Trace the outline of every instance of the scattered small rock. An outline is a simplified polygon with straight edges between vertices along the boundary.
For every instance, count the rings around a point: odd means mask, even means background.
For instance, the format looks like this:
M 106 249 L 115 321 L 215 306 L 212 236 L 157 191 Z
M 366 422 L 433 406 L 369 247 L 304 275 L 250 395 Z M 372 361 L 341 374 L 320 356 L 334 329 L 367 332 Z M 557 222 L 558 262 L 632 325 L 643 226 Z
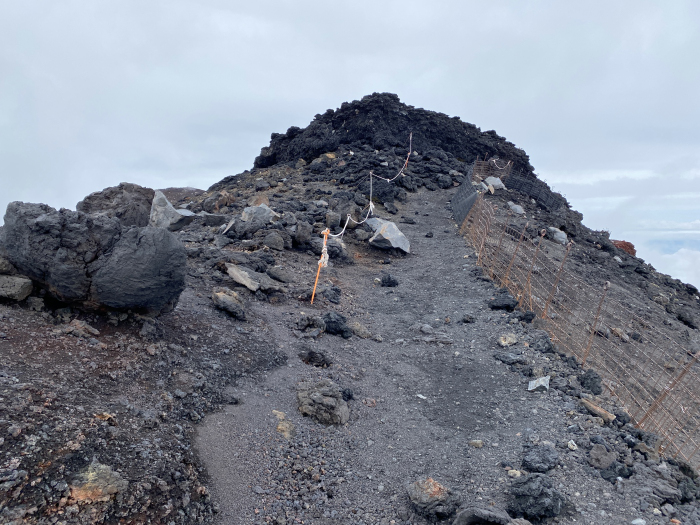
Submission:
M 448 488 L 431 478 L 417 481 L 409 485 L 407 490 L 409 498 L 415 511 L 426 518 L 441 520 L 451 517 L 455 512 L 459 504 L 459 496 L 455 494 Z

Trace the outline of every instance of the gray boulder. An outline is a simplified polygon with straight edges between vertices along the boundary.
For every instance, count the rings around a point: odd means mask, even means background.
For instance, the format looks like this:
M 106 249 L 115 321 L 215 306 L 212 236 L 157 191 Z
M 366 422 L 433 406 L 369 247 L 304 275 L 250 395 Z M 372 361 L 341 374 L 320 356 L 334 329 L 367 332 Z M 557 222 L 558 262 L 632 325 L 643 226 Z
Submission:
M 0 298 L 10 299 L 16 301 L 21 301 L 27 298 L 31 293 L 33 289 L 33 284 L 31 280 L 20 276 L 0 275 Z
M 312 225 L 304 221 L 300 221 L 292 227 L 294 228 L 293 235 L 293 241 L 295 245 L 302 245 L 306 244 L 310 242 L 313 231 Z
M 250 221 L 255 222 L 260 222 L 264 224 L 268 224 L 271 222 L 279 219 L 280 215 L 275 212 L 264 203 L 257 206 L 247 207 L 242 211 L 241 219 L 246 222 Z
M 518 205 L 511 201 L 508 201 L 507 204 L 511 211 L 516 214 L 519 215 L 523 215 L 525 212 L 522 206 Z
M 310 417 L 320 423 L 328 425 L 341 425 L 347 423 L 349 416 L 349 408 L 341 390 L 337 385 L 328 379 L 324 379 L 318 382 L 308 381 L 302 381 L 297 387 L 297 398 L 299 409 L 302 415 Z
M 93 215 L 63 209 L 58 211 L 46 205 L 15 202 L 8 205 L 0 242 L 6 257 L 22 274 L 44 286 L 51 295 L 62 301 L 80 303 L 87 307 L 106 306 L 127 309 L 142 309 L 158 314 L 174 305 L 184 287 L 185 265 L 186 257 L 184 248 L 178 239 L 168 231 L 149 227 L 124 229 L 118 219 L 101 214 Z
M 97 272 L 93 275 L 91 299 L 102 305 L 120 309 L 143 309 L 149 311 L 160 312 L 172 310 L 185 286 L 186 262 L 186 253 L 182 244 L 173 234 L 161 228 L 133 228 L 123 233 L 106 259 L 101 260 Z
M 197 217 L 194 213 L 188 210 L 182 209 L 175 209 L 162 192 L 156 191 L 151 205 L 149 225 L 153 227 L 161 228 L 165 228 L 171 231 L 177 231 L 193 221 Z
M 76 210 L 88 214 L 99 214 L 118 219 L 122 226 L 146 227 L 149 223 L 151 208 L 155 193 L 152 189 L 129 183 L 121 183 L 117 186 L 106 188 L 104 190 L 92 193 L 76 204 Z
M 273 230 L 268 234 L 264 237 L 263 242 L 264 245 L 274 250 L 279 251 L 283 251 L 285 247 L 284 239 L 281 234 L 277 231 Z
M 489 176 L 484 181 L 484 183 L 488 186 L 492 186 L 495 190 L 502 189 L 506 189 L 505 185 L 504 184 L 501 180 L 500 178 Z
M 387 249 L 396 248 L 406 253 L 410 253 L 410 243 L 405 236 L 393 222 L 377 218 L 371 218 L 366 222 L 374 230 L 374 235 L 369 239 L 369 243 L 374 246 L 383 249 Z
M 568 239 L 566 233 L 554 227 L 549 227 L 548 229 L 551 237 L 553 241 L 563 245 L 567 245 Z

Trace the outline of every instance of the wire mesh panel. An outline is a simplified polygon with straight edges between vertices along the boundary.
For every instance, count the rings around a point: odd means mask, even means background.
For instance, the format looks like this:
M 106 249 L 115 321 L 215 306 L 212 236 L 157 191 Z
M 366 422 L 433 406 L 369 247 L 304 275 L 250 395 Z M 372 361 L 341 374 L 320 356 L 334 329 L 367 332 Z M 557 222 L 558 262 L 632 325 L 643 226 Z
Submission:
M 534 232 L 525 225 L 511 223 L 508 216 L 498 215 L 493 206 L 480 195 L 475 201 L 464 221 L 460 230 L 478 254 L 478 263 L 499 286 L 506 287 L 519 302 L 520 307 L 534 312 L 560 350 L 574 357 L 586 368 L 593 368 L 601 375 L 604 384 L 616 403 L 626 411 L 636 426 L 659 435 L 661 452 L 667 456 L 682 459 L 697 467 L 700 463 L 700 373 L 697 363 L 700 356 L 690 352 L 674 332 L 657 325 L 622 302 L 627 291 L 612 283 L 591 283 L 567 268 L 566 261 L 574 247 L 572 242 L 565 247 L 557 246 L 544 239 L 544 232 Z

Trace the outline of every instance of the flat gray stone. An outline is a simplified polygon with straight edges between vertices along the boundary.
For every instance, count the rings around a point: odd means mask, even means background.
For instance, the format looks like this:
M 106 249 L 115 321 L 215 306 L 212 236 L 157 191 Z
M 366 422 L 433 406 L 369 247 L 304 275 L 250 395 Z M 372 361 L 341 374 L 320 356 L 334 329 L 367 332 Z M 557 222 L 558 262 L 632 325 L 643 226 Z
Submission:
M 550 376 L 548 375 L 528 382 L 528 391 L 533 392 L 545 392 L 549 390 L 549 386 Z
M 410 253 L 410 243 L 405 236 L 393 222 L 377 218 L 367 220 L 367 224 L 374 230 L 374 234 L 369 240 L 369 244 L 378 248 L 387 249 L 396 248 L 406 253 Z
M 33 284 L 31 280 L 23 277 L 18 276 L 0 275 L 0 297 L 16 301 L 21 301 L 27 298 L 31 293 L 33 289 Z
M 193 212 L 183 209 L 175 209 L 162 192 L 156 190 L 151 207 L 150 218 L 149 225 L 153 227 L 164 228 L 170 231 L 177 231 L 193 221 L 196 216 Z

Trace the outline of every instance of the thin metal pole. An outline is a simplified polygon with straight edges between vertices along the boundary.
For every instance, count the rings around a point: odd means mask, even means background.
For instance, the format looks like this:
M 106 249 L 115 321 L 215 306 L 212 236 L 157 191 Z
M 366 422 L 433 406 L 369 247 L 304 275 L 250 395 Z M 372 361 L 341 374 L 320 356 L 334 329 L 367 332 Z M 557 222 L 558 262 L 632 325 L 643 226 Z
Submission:
M 519 241 L 515 249 L 512 257 L 504 277 L 504 285 L 507 286 L 509 275 L 520 247 L 523 241 L 527 227 L 530 225 L 528 221 L 523 228 L 521 234 Z
M 663 392 L 661 394 L 650 407 L 642 418 L 635 426 L 638 428 L 642 428 L 647 419 L 651 417 L 652 413 L 656 411 L 665 399 L 674 389 L 690 370 L 697 361 L 700 356 L 700 352 L 696 352 L 693 356 L 692 360 L 688 362 L 681 372 L 672 382 L 669 386 L 665 387 Z
M 546 234 L 546 230 L 542 229 L 540 232 L 540 238 L 537 244 L 531 263 L 528 273 L 526 285 L 527 292 L 529 300 L 529 308 L 531 312 L 533 308 L 532 294 L 531 287 L 531 279 L 537 257 L 542 243 Z
M 605 299 L 611 283 L 606 281 L 603 287 L 603 294 L 600 299 L 596 314 L 587 345 L 582 360 L 582 366 L 585 366 L 587 359 L 589 355 L 593 340 L 596 332 L 602 306 Z
M 546 318 L 548 309 L 551 302 L 556 292 L 556 290 L 560 280 L 564 265 L 569 254 L 570 250 L 574 243 L 571 240 L 567 245 L 567 249 L 564 257 L 562 261 L 555 280 L 554 284 L 545 304 L 544 309 L 541 315 L 542 319 Z

